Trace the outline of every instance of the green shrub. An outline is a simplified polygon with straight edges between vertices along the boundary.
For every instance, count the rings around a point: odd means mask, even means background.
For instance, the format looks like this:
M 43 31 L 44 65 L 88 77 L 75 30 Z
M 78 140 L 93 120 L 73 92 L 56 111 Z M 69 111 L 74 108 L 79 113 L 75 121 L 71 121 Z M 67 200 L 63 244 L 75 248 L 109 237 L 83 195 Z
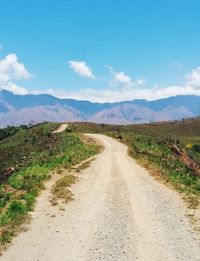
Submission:
M 12 220 L 13 219 L 18 216 L 21 215 L 25 214 L 27 211 L 28 210 L 26 205 L 24 205 L 21 201 L 17 200 L 13 200 L 10 204 L 7 211 L 9 218 L 10 216 Z

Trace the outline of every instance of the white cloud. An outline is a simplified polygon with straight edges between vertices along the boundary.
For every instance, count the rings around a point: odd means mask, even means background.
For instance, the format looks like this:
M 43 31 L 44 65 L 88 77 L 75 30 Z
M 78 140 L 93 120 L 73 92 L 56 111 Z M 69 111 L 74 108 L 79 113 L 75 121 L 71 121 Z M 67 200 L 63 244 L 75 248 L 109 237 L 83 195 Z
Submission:
M 140 86 L 144 85 L 145 81 L 144 79 L 132 80 L 131 77 L 124 72 L 123 71 L 119 72 L 116 72 L 111 66 L 107 65 L 106 67 L 108 68 L 112 76 L 111 85 L 118 85 L 127 88 L 131 88 L 135 86 Z
M 138 79 L 136 82 L 137 85 L 139 86 L 143 86 L 145 84 L 145 80 L 143 79 Z
M 195 69 L 191 72 L 191 73 L 187 75 L 187 85 L 194 86 L 192 87 L 199 88 L 200 90 L 200 67 L 199 67 Z
M 27 92 L 26 88 L 19 86 L 13 82 L 13 80 L 24 79 L 28 79 L 32 76 L 30 72 L 25 68 L 24 64 L 20 63 L 16 54 L 8 54 L 6 57 L 0 60 L 0 89 L 5 89 L 17 94 L 21 94 L 23 95 L 28 93 L 28 90 Z
M 85 78 L 90 78 L 95 79 L 95 77 L 93 73 L 91 68 L 85 63 L 87 62 L 81 61 L 68 61 L 68 63 L 71 69 L 82 77 Z
M 9 79 L 26 78 L 30 78 L 23 72 L 27 70 L 23 66 L 24 70 L 15 70 L 14 77 L 12 72 L 11 74 L 7 73 L 9 77 L 2 77 L 4 80 L 0 79 L 0 87 L 7 90 L 11 91 L 17 94 L 26 94 L 31 93 L 36 94 L 47 93 L 60 98 L 72 98 L 80 100 L 89 100 L 95 102 L 114 102 L 128 100 L 141 99 L 154 100 L 179 95 L 196 95 L 200 96 L 200 87 L 199 83 L 200 67 L 195 69 L 189 74 L 186 77 L 186 82 L 181 86 L 176 85 L 172 86 L 161 87 L 157 85 L 151 88 L 144 87 L 142 89 L 140 85 L 144 85 L 145 81 L 142 79 L 138 79 L 134 81 L 126 74 L 122 72 L 115 72 L 110 66 L 109 69 L 112 75 L 112 83 L 115 79 L 115 84 L 118 84 L 117 88 L 112 88 L 112 86 L 107 88 L 95 89 L 82 89 L 74 91 L 68 91 L 60 89 L 50 89 L 45 91 L 39 90 L 35 90 L 29 91 L 25 88 L 17 85 Z M 3 71 L 3 75 L 6 75 L 5 71 Z M 0 70 L 0 76 L 2 73 L 1 68 Z M 2 64 L 2 60 L 0 60 L 0 64 Z M 17 72 L 18 78 L 15 74 Z M 28 75 L 30 74 L 28 71 Z
M 0 80 L 7 82 L 8 81 L 15 79 L 28 79 L 32 76 L 29 72 L 25 67 L 24 64 L 20 63 L 16 54 L 8 54 L 4 59 L 0 60 Z
M 75 92 L 71 92 L 62 90 L 55 90 L 51 89 L 46 92 L 57 97 L 64 98 L 71 98 L 81 100 L 87 100 L 95 102 L 115 102 L 127 100 L 142 99 L 153 100 L 170 97 L 170 96 L 183 95 L 196 95 L 200 96 L 200 90 L 195 89 L 189 86 L 169 86 L 167 87 L 158 87 L 149 89 L 145 88 L 140 88 L 128 89 L 125 88 L 116 90 L 110 89 L 103 89 L 99 90 L 93 89 L 82 89 Z
M 117 83 L 124 84 L 129 86 L 133 85 L 133 83 L 130 77 L 123 72 L 118 72 L 120 73 L 115 73 L 113 79 L 113 83 Z
M 72 92 L 60 90 L 51 90 L 47 92 L 51 94 L 61 98 L 72 98 L 80 100 L 89 100 L 95 102 L 114 102 L 128 100 L 141 99 L 154 100 L 179 95 L 196 95 L 200 96 L 200 88 L 197 88 L 199 81 L 198 83 L 199 78 L 198 77 L 200 72 L 200 68 L 192 70 L 191 74 L 187 75 L 187 81 L 184 85 L 180 86 L 176 85 L 163 87 L 156 85 L 152 88 L 140 88 L 140 86 L 144 84 L 144 80 L 142 79 L 137 80 L 133 88 L 124 88 L 123 84 L 117 88 L 113 89 L 114 88 L 94 89 L 81 89 L 75 92 Z M 130 77 L 125 74 L 120 73 L 116 73 L 111 67 L 108 67 L 112 74 L 115 81 L 129 85 L 132 81 Z
M 27 89 L 23 87 L 19 86 L 12 82 L 1 82 L 0 80 L 0 89 L 4 89 L 12 92 L 16 94 L 24 95 L 29 93 Z

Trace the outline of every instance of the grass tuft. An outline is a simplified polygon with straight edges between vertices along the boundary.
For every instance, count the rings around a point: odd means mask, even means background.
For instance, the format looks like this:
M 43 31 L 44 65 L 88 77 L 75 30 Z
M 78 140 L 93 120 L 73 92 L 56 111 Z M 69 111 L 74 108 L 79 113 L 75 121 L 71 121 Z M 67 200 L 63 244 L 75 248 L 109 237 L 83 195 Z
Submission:
M 52 197 L 50 201 L 53 204 L 51 205 L 56 205 L 58 204 L 58 200 L 63 200 L 63 202 L 67 203 L 68 201 L 73 199 L 73 196 L 71 192 L 68 188 L 77 181 L 77 178 L 75 176 L 71 175 L 65 175 L 65 176 L 56 181 L 56 182 L 53 186 L 51 191 L 52 193 Z

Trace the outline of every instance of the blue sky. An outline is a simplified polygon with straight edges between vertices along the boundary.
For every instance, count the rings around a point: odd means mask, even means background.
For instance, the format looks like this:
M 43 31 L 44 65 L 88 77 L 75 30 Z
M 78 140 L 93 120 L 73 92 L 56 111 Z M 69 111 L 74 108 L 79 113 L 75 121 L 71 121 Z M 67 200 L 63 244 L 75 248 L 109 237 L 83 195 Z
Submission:
M 96 101 L 111 101 L 125 99 L 143 98 L 154 99 L 179 94 L 200 94 L 200 0 L 194 0 L 94 0 L 28 0 L 0 0 L 0 86 L 11 90 L 17 93 L 39 93 L 43 92 L 62 97 L 71 97 Z

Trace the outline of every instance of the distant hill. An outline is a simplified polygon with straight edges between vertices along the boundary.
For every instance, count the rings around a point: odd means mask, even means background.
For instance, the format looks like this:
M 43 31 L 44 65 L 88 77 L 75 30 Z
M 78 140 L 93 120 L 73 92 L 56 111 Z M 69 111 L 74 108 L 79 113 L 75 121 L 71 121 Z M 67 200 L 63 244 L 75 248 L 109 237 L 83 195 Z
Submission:
M 186 95 L 188 96 L 177 96 L 153 101 L 141 100 L 126 101 L 113 103 L 93 103 L 89 101 L 83 101 L 71 99 L 60 99 L 50 95 L 46 94 L 35 95 L 31 94 L 27 95 L 17 95 L 5 90 L 0 90 L 0 127 L 4 127 L 8 125 L 13 125 L 28 124 L 32 122 L 35 123 L 46 121 L 58 122 L 63 121 L 88 121 L 98 123 L 123 124 L 142 123 L 147 123 L 161 121 L 176 120 L 193 117 L 200 116 L 200 96 Z

